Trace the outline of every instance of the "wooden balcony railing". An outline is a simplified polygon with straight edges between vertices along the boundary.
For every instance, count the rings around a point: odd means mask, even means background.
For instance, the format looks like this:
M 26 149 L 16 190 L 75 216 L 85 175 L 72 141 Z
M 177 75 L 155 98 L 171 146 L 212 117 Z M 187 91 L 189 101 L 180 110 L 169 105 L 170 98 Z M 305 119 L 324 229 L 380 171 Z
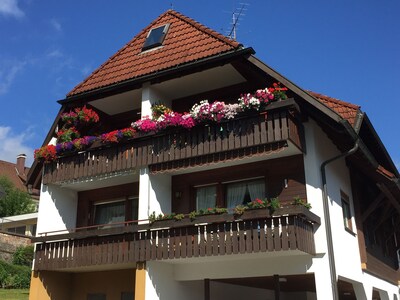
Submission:
M 124 264 L 156 260 L 179 259 L 197 257 L 232 255 L 238 254 L 280 251 L 301 251 L 312 255 L 315 254 L 313 223 L 320 223 L 319 217 L 302 207 L 290 207 L 277 210 L 272 217 L 266 209 L 248 211 L 238 218 L 228 214 L 201 216 L 192 221 L 188 219 L 177 221 L 157 221 L 152 224 L 137 225 L 90 231 L 78 231 L 73 233 L 38 237 L 34 238 L 32 242 L 37 242 L 35 255 L 34 270 L 56 270 L 97 265 Z
M 173 130 L 155 135 L 149 135 L 133 139 L 124 144 L 114 145 L 103 148 L 97 148 L 78 153 L 73 155 L 59 158 L 56 162 L 45 164 L 43 180 L 44 184 L 86 179 L 95 176 L 127 171 L 147 165 L 153 171 L 197 165 L 204 163 L 223 161 L 228 159 L 264 153 L 278 148 L 287 146 L 289 141 L 303 152 L 303 130 L 301 122 L 295 116 L 297 112 L 295 102 L 291 99 L 283 101 L 271 104 L 266 111 L 261 114 L 253 114 L 218 124 L 211 124 L 207 126 L 198 126 L 188 130 Z

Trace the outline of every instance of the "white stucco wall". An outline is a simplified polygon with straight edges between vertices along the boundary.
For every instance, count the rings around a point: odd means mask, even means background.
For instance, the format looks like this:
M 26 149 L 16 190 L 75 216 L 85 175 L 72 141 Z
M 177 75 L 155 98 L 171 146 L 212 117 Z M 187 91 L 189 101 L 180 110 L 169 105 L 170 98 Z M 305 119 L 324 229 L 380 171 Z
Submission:
M 357 230 L 354 218 L 354 210 L 349 170 L 346 165 L 344 157 L 331 163 L 326 166 L 327 190 L 328 194 L 329 204 L 330 219 L 332 234 L 335 263 L 337 276 L 352 282 L 358 283 L 367 287 L 371 285 L 371 278 L 373 277 L 374 287 L 380 286 L 392 290 L 397 287 L 373 276 L 366 277 L 361 268 L 361 262 L 358 241 L 356 234 Z M 329 272 L 329 267 L 328 260 L 326 256 L 327 250 L 325 225 L 323 208 L 322 189 L 322 183 L 320 167 L 323 162 L 341 153 L 322 130 L 314 121 L 310 120 L 305 124 L 305 129 L 307 148 L 307 153 L 304 157 L 304 165 L 305 169 L 307 197 L 308 201 L 312 206 L 312 211 L 316 214 L 321 217 L 321 224 L 315 234 L 316 250 L 320 255 L 313 259 L 313 265 L 310 271 L 315 272 L 317 286 L 325 286 L 330 289 L 330 276 L 325 272 Z M 349 197 L 352 215 L 352 223 L 353 233 L 348 232 L 345 228 L 343 221 L 343 216 L 341 204 L 341 190 Z M 318 272 L 322 277 L 317 276 Z
M 37 229 L 37 235 L 40 235 L 40 233 L 70 229 L 75 228 L 76 226 L 77 202 L 77 192 L 72 190 L 53 185 L 43 185 L 42 183 L 39 206 Z
M 179 282 L 174 279 L 174 265 L 162 262 L 151 261 L 146 263 L 146 276 L 145 287 L 146 299 L 157 300 L 168 300 L 172 299 L 177 300 L 185 300 L 189 299 L 194 300 L 204 300 L 204 283 L 201 281 L 197 281 Z

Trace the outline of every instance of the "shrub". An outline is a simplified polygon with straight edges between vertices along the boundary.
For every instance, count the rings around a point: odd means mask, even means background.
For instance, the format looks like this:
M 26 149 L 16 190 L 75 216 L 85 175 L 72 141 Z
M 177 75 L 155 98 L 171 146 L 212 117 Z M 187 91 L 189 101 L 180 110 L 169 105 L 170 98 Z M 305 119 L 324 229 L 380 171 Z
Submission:
M 31 268 L 27 266 L 21 266 L 9 264 L 3 261 L 0 261 L 0 287 L 3 288 L 25 288 L 23 289 L 29 288 L 30 284 L 31 272 Z
M 27 266 L 31 266 L 31 264 L 33 260 L 34 249 L 32 245 L 28 245 L 28 246 L 19 246 L 13 254 L 12 261 L 13 264 L 18 265 Z

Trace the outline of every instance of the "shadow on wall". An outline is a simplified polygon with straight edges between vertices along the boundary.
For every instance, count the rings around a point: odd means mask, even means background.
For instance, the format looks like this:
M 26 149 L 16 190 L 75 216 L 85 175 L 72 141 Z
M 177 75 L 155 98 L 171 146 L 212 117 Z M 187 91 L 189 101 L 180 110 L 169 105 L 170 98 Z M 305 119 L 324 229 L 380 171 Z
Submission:
M 162 174 L 152 175 L 150 173 L 151 186 L 152 190 L 153 190 L 155 195 L 155 199 L 157 199 L 158 203 L 160 206 L 161 211 L 165 213 L 170 213 L 171 211 L 171 175 L 167 174 Z
M 49 197 L 51 197 L 54 207 L 55 211 L 48 213 L 57 213 L 56 216 L 62 220 L 59 222 L 55 218 L 51 220 L 57 224 L 64 224 L 65 228 L 57 228 L 59 229 L 72 228 L 76 228 L 76 222 L 77 200 L 77 192 L 68 189 L 64 189 L 56 186 L 51 186 L 50 192 L 48 186 L 43 186 L 41 193 L 48 193 Z
M 69 273 L 58 272 L 44 271 L 34 271 L 32 277 L 30 291 L 30 299 L 38 299 L 67 300 L 71 300 L 71 293 L 72 275 Z

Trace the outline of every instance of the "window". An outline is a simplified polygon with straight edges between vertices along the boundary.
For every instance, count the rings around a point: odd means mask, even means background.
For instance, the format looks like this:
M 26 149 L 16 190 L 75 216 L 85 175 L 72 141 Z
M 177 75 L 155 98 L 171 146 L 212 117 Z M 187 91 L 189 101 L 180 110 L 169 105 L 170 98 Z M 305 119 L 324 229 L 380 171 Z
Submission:
M 125 221 L 125 201 L 116 201 L 108 203 L 99 203 L 95 204 L 94 215 L 94 225 L 99 225 L 116 223 L 120 223 Z
M 146 40 L 142 48 L 142 52 L 156 47 L 161 46 L 165 38 L 167 32 L 169 28 L 169 24 L 167 24 L 156 28 L 152 28 L 149 32 L 147 36 Z
M 264 179 L 259 179 L 257 180 L 252 180 L 230 183 L 226 185 L 226 204 L 227 208 L 233 208 L 238 205 L 247 203 L 253 201 L 258 198 L 259 199 L 265 199 L 265 183 Z
M 341 200 L 342 206 L 343 220 L 345 228 L 351 231 L 352 231 L 351 213 L 350 206 L 349 197 L 345 194 L 342 191 L 341 193 Z
M 101 228 L 110 228 L 105 224 L 113 224 L 118 223 L 113 226 L 123 226 L 124 221 L 137 220 L 138 216 L 138 200 L 136 197 L 134 198 L 123 199 L 105 202 L 98 202 L 94 204 L 94 214 L 93 225 L 105 225 Z
M 212 208 L 216 206 L 216 202 L 217 192 L 216 185 L 211 185 L 209 186 L 197 187 L 196 190 L 196 209 L 199 210 L 210 208 Z
M 11 233 L 17 233 L 15 234 L 25 235 L 26 230 L 26 226 L 20 226 L 18 227 L 8 228 L 7 231 Z
M 196 187 L 196 209 L 198 210 L 216 207 L 216 206 L 221 207 L 233 208 L 238 205 L 245 204 L 258 198 L 263 200 L 265 197 L 265 178 L 260 178 L 258 179 L 250 179 L 225 183 L 221 183 L 198 187 Z

